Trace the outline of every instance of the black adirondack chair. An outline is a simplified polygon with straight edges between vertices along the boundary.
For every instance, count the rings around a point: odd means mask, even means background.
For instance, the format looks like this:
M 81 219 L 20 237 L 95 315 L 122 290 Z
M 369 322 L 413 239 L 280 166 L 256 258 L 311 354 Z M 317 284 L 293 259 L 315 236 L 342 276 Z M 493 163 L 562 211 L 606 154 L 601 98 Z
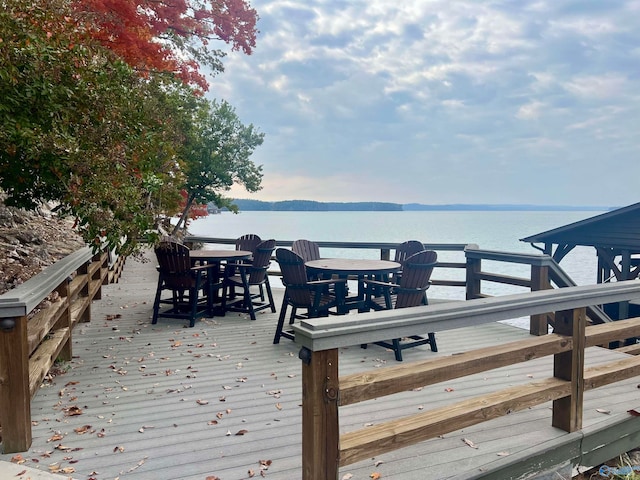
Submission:
M 366 305 L 370 308 L 375 310 L 394 309 L 412 307 L 427 304 L 426 290 L 430 287 L 430 278 L 434 267 L 437 261 L 437 255 L 435 251 L 423 250 L 405 259 L 402 276 L 399 283 L 389 283 L 372 280 L 365 280 L 367 291 Z M 402 350 L 422 345 L 429 344 L 432 351 L 437 352 L 435 333 L 428 333 L 426 337 L 419 335 L 413 335 L 405 339 L 396 338 L 390 341 L 375 342 L 376 344 L 394 350 L 396 361 L 402 361 Z M 382 296 L 375 296 L 368 292 L 378 291 L 382 288 Z
M 308 280 L 304 259 L 295 252 L 280 247 L 276 251 L 276 258 L 279 264 L 282 275 L 282 281 L 285 287 L 285 292 L 273 343 L 278 344 L 281 337 L 295 339 L 292 331 L 283 329 L 288 307 L 292 307 L 289 319 L 289 325 L 293 325 L 295 318 L 310 318 L 329 315 L 329 309 L 337 305 L 336 295 L 330 294 L 327 287 L 338 282 L 346 283 L 346 279 L 324 280 Z M 297 314 L 298 309 L 305 309 L 307 314 Z
M 178 318 L 189 320 L 189 326 L 193 328 L 196 320 L 210 314 L 212 307 L 212 300 L 213 294 L 212 287 L 207 278 L 207 271 L 211 268 L 218 268 L 215 264 L 196 266 L 192 266 L 188 247 L 176 242 L 169 241 L 160 243 L 154 250 L 158 261 L 158 281 L 153 310 L 152 324 L 156 324 L 159 317 Z M 170 305 L 165 309 L 161 310 L 162 305 Z M 164 292 L 170 292 L 170 296 L 165 296 Z
M 276 243 L 274 239 L 263 241 L 256 246 L 251 263 L 229 263 L 228 266 L 232 266 L 234 270 L 226 269 L 233 274 L 224 273 L 222 307 L 223 311 L 234 311 L 248 313 L 252 321 L 256 319 L 256 312 L 268 308 L 275 314 L 276 310 L 267 272 Z M 242 296 L 235 299 L 228 294 L 233 290 L 238 289 L 242 290 Z M 263 293 L 266 288 L 267 300 Z M 258 292 L 253 292 L 252 289 L 258 288 Z

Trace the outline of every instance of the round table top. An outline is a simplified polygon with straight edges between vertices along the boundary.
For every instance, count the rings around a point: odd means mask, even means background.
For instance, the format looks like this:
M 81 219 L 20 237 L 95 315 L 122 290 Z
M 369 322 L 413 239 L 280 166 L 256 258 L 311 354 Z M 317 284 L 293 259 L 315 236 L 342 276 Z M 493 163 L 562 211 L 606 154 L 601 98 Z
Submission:
M 249 258 L 253 253 L 249 251 L 239 250 L 230 250 L 214 249 L 212 250 L 203 249 L 199 250 L 194 250 L 190 251 L 190 258 L 193 260 L 207 260 L 214 261 L 221 260 L 244 259 Z
M 352 275 L 362 275 L 392 273 L 401 269 L 400 263 L 385 260 L 367 259 L 326 258 L 326 259 L 313 260 L 305 263 L 306 267 L 311 270 L 322 271 L 329 273 Z

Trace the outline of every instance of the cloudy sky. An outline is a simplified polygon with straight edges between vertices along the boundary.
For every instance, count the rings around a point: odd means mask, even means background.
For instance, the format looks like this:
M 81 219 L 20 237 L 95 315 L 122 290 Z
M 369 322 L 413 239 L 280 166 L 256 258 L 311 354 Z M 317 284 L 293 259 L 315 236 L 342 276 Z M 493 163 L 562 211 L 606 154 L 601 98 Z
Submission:
M 640 201 L 640 0 L 250 0 L 260 16 L 257 48 L 251 57 L 232 52 L 225 60 L 226 71 L 212 80 L 209 96 L 229 100 L 245 123 L 253 123 L 267 136 L 252 158 L 264 168 L 263 190 L 254 195 L 234 189 L 232 196 L 269 201 L 297 199 L 324 201 L 385 201 L 399 203 L 514 203 L 552 205 L 626 205 Z

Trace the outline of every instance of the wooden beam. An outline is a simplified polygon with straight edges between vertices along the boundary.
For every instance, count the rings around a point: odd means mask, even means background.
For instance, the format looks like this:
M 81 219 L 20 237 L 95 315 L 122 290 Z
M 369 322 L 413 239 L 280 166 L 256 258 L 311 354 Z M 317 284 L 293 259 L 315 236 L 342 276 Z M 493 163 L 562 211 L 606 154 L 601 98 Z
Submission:
M 15 318 L 15 327 L 9 331 L 0 331 L 0 425 L 2 425 L 2 439 L 3 453 L 14 453 L 27 451 L 32 444 L 31 425 L 31 397 L 29 389 L 29 357 L 27 335 L 27 316 Z
M 531 290 L 534 291 L 550 289 L 551 287 L 549 280 L 549 268 L 546 266 L 541 266 L 531 265 Z M 539 336 L 548 334 L 548 314 L 543 314 L 530 315 L 530 334 Z
M 338 350 L 336 349 L 312 353 L 305 349 L 311 358 L 308 363 L 303 361 L 302 372 L 302 480 L 336 480 L 338 476 L 339 442 L 338 397 Z
M 534 337 L 506 344 L 475 350 L 457 355 L 398 365 L 340 377 L 340 406 L 343 406 L 446 381 L 453 379 L 566 351 L 571 350 L 571 338 L 559 335 L 552 334 L 541 337 Z
M 584 358 L 585 338 L 586 308 L 559 311 L 555 315 L 555 333 L 572 336 L 573 346 L 571 351 L 554 354 L 554 376 L 559 379 L 566 380 L 571 383 L 571 392 L 569 396 L 554 400 L 553 405 L 552 425 L 568 432 L 579 430 L 582 426 L 582 418 L 584 387 Z
M 571 383 L 557 378 L 550 378 L 544 380 L 507 389 L 415 415 L 346 433 L 340 436 L 340 467 L 432 438 L 539 404 L 569 395 L 571 391 Z

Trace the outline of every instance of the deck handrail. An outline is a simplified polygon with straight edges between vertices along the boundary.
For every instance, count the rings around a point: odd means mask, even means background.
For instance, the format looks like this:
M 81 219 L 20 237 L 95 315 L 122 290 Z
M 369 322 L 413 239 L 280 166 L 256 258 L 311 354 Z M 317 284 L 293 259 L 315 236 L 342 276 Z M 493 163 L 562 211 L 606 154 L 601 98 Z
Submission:
M 5 453 L 27 451 L 31 444 L 31 414 L 30 403 L 44 377 L 58 359 L 68 361 L 72 359 L 72 332 L 77 323 L 90 321 L 92 300 L 101 298 L 101 285 L 117 281 L 126 257 L 120 257 L 114 262 L 109 261 L 110 257 L 108 252 L 93 253 L 89 247 L 84 247 L 68 255 L 17 287 L 0 295 L 0 424 L 2 428 L 2 448 Z M 56 294 L 48 306 L 42 306 L 41 302 L 52 294 Z
M 303 320 L 299 325 L 294 325 L 295 340 L 301 347 L 303 398 L 303 480 L 336 479 L 339 467 L 539 404 L 553 400 L 552 425 L 572 433 L 582 428 L 582 403 L 584 391 L 640 374 L 640 357 L 633 357 L 590 369 L 584 369 L 584 351 L 586 347 L 605 344 L 613 339 L 640 335 L 640 318 L 586 327 L 586 307 L 597 304 L 624 301 L 640 295 L 640 282 L 633 280 L 603 285 L 589 285 L 503 296 L 338 317 Z M 553 311 L 557 322 L 554 334 L 531 338 L 510 344 L 454 356 L 381 368 L 357 374 L 340 377 L 338 348 L 408 336 L 421 332 L 448 330 Z M 509 365 L 554 354 L 554 371 L 552 377 L 521 386 L 490 393 L 452 405 L 358 430 L 340 434 L 338 408 L 345 405 Z

